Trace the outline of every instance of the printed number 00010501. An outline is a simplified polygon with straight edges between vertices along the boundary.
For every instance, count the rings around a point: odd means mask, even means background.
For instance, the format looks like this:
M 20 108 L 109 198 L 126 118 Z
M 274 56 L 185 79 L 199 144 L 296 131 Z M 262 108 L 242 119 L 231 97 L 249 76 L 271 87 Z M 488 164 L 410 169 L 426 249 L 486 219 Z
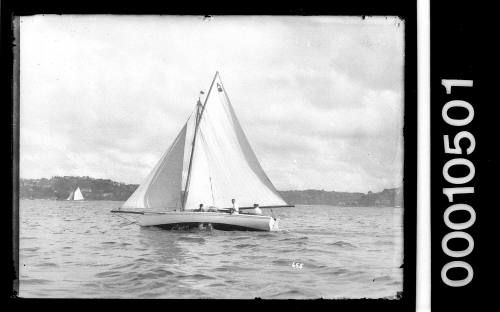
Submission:
M 448 256 L 452 258 L 462 258 L 470 254 L 474 248 L 474 241 L 472 236 L 464 231 L 473 225 L 476 219 L 476 214 L 474 208 L 469 205 L 462 203 L 456 203 L 449 206 L 444 212 L 443 217 L 445 225 L 452 231 L 444 236 L 441 244 L 443 252 Z M 443 193 L 447 198 L 449 203 L 455 202 L 455 195 L 462 194 L 474 194 L 474 187 L 470 186 L 464 187 L 457 187 L 457 185 L 462 185 L 468 183 L 474 178 L 475 172 L 474 164 L 468 159 L 462 156 L 449 159 L 444 165 L 442 174 L 446 182 L 452 184 L 454 187 L 443 187 Z M 450 100 L 442 107 L 442 117 L 444 122 L 453 127 L 463 127 L 468 125 L 474 118 L 474 109 L 472 105 L 466 101 L 460 100 Z M 455 260 L 449 262 L 444 265 L 441 271 L 441 279 L 447 285 L 453 287 L 462 287 L 470 283 L 473 278 L 473 269 L 471 265 L 464 261 L 460 260 Z M 443 135 L 444 150 L 445 154 L 458 155 L 470 155 L 474 150 L 476 146 L 476 142 L 473 134 L 468 131 L 461 131 L 456 133 L 451 143 L 449 135 Z M 445 87 L 447 95 L 452 93 L 452 87 L 473 87 L 473 80 L 458 80 L 442 79 L 441 83 Z M 467 240 L 467 248 L 459 251 L 451 250 L 448 246 L 448 242 L 453 238 Z M 448 271 L 454 268 L 461 268 L 467 270 L 467 276 L 460 280 L 453 280 L 448 277 Z M 458 223 L 450 221 L 450 215 L 456 211 L 462 211 L 467 212 L 469 217 L 467 221 Z M 468 172 L 466 176 L 455 177 L 450 174 L 450 169 L 459 166 L 466 166 Z M 452 118 L 448 113 L 452 110 L 461 110 L 465 109 L 467 113 L 466 118 Z M 462 140 L 468 140 L 468 146 L 465 150 L 459 145 Z

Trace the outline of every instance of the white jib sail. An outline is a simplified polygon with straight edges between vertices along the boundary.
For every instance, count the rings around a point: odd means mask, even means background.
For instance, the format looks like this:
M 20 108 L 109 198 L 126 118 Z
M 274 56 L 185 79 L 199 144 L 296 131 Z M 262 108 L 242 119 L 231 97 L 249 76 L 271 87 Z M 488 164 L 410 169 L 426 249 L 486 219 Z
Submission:
M 233 197 L 240 206 L 252 206 L 255 202 L 262 206 L 269 205 L 287 205 L 281 197 L 261 167 L 239 123 L 218 75 L 216 75 L 215 81 L 208 95 L 199 125 L 196 139 L 185 210 L 197 209 L 201 203 L 207 206 L 213 205 L 217 207 L 230 207 Z
M 121 208 L 134 209 L 146 209 L 155 211 L 181 209 L 181 194 L 185 145 L 188 121 L 184 126 L 171 146 L 164 154 L 145 180 L 122 206 Z
M 75 191 L 72 191 L 67 199 L 68 200 L 73 200 L 74 192 Z
M 75 190 L 73 200 L 84 200 L 84 198 L 79 187 Z

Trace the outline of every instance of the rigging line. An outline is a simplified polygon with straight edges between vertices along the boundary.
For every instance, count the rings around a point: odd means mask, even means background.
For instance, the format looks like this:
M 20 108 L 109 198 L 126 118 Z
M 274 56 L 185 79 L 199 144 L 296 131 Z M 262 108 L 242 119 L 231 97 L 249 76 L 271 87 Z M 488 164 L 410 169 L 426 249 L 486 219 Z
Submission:
M 199 122 L 199 106 L 197 103 L 195 111 L 195 130 L 193 134 L 193 139 L 191 143 L 191 151 L 189 163 L 188 168 L 188 172 L 182 200 L 182 204 L 181 211 L 185 211 L 185 205 L 188 192 L 188 188 L 190 180 L 191 173 L 192 163 L 195 147 L 196 139 L 196 135 L 198 130 Z
M 209 177 L 210 181 L 211 191 L 212 195 L 213 205 L 215 208 L 215 202 L 213 190 L 212 185 L 212 181 L 211 177 Z
M 180 178 L 181 180 L 181 184 L 180 197 L 179 202 L 180 200 L 180 207 L 175 207 L 178 208 L 182 211 L 183 209 L 183 200 L 185 193 L 185 189 L 183 192 L 182 186 L 182 182 L 184 175 L 184 157 L 186 157 L 185 148 L 184 146 L 183 162 L 182 163 L 182 173 Z M 187 139 L 188 127 L 187 126 L 190 120 L 196 112 L 196 109 L 192 111 L 187 119 L 185 124 L 186 126 L 186 136 L 184 145 L 186 146 Z
M 210 158 L 209 154 L 205 154 L 207 163 L 207 169 L 209 174 L 209 178 L 211 190 L 211 192 L 213 203 L 214 208 L 215 206 L 215 202 L 213 188 L 211 176 L 211 171 L 212 171 L 210 167 L 211 160 L 208 158 Z M 200 129 L 199 131 L 202 144 L 204 144 L 204 145 L 207 150 L 208 144 L 208 143 L 206 138 L 202 130 Z
M 257 160 L 260 173 L 265 179 L 266 184 L 271 190 L 277 196 L 284 201 L 285 201 L 281 195 L 273 184 L 260 164 L 257 157 L 254 152 L 252 147 L 249 144 L 247 147 L 252 155 Z M 234 108 L 231 102 L 223 84 L 221 77 L 219 73 L 219 80 L 222 91 L 227 103 L 232 118 L 235 117 L 235 113 Z M 236 117 L 235 121 L 236 125 L 239 126 L 240 129 L 244 139 L 248 142 L 248 139 L 238 119 Z M 252 171 L 260 178 L 254 170 L 252 167 Z
M 219 92 L 222 92 L 222 96 L 225 100 L 225 104 L 229 109 L 230 118 L 237 128 L 241 130 L 243 137 L 243 139 L 247 141 L 248 143 L 248 139 L 245 134 L 238 120 L 234 111 L 234 108 L 231 102 L 223 84 L 220 74 L 218 74 L 219 78 L 218 88 L 219 87 L 220 88 Z M 254 152 L 250 145 L 249 147 L 248 145 L 248 149 L 255 159 L 257 159 Z M 261 179 L 254 169 L 250 166 L 252 172 L 257 178 Z M 262 168 L 261 170 L 268 182 L 272 184 L 271 182 L 263 170 Z M 241 144 L 237 136 L 236 139 L 240 145 L 241 147 Z M 271 189 L 272 192 L 277 193 L 276 190 Z
M 207 102 L 213 87 L 215 81 L 219 73 L 217 71 L 213 79 L 206 97 L 199 117 L 198 119 L 198 115 L 197 116 L 193 140 L 192 149 L 189 162 L 188 173 L 185 189 L 183 201 L 182 210 L 186 210 L 185 209 L 186 200 L 188 192 L 191 173 L 192 165 L 192 161 L 195 148 L 196 137 L 201 119 Z M 198 107 L 197 105 L 197 113 L 198 113 Z

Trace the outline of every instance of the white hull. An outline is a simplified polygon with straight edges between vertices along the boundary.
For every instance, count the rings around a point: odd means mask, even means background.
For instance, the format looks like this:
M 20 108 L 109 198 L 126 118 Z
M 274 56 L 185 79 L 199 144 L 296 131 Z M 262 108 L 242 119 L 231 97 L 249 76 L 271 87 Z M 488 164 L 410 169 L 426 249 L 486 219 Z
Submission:
M 65 199 L 68 201 L 84 201 L 83 197 L 82 199 Z
M 246 230 L 269 231 L 274 231 L 278 230 L 278 221 L 269 216 L 242 214 L 233 214 L 217 212 L 168 212 L 164 213 L 146 213 L 140 216 L 138 223 L 142 226 L 158 226 L 170 229 L 178 229 L 188 227 L 196 227 L 202 224 L 207 226 L 211 225 L 214 229 L 231 230 Z

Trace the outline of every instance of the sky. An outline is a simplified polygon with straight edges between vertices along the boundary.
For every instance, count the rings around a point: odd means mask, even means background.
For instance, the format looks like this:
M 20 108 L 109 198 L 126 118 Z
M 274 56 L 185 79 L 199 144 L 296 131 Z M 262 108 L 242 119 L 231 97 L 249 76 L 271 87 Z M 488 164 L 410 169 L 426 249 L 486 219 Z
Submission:
M 218 16 L 207 18 L 191 16 L 34 15 L 20 18 L 20 178 L 37 178 L 70 175 L 109 179 L 120 182 L 140 184 L 175 138 L 195 106 L 200 90 L 207 91 L 215 72 L 219 72 L 232 104 L 251 145 L 264 170 L 278 190 L 322 189 L 327 191 L 372 192 L 402 186 L 404 91 L 404 21 L 396 17 L 356 17 Z

